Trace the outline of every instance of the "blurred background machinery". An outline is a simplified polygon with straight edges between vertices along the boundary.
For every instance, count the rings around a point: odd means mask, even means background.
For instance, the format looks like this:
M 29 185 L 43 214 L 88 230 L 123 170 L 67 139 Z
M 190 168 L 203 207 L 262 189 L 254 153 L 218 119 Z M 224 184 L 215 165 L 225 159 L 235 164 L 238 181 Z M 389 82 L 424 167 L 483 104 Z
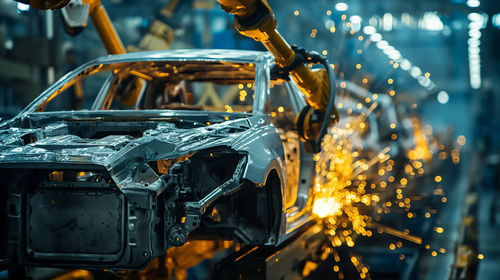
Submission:
M 332 222 L 325 219 L 326 237 L 335 249 L 322 249 L 328 254 L 303 261 L 299 274 L 282 276 L 315 279 L 476 279 L 497 279 L 500 247 L 495 240 L 498 224 L 496 203 L 500 186 L 500 111 L 500 88 L 494 84 L 499 78 L 500 2 L 493 0 L 393 0 L 381 1 L 359 0 L 323 0 L 305 1 L 269 0 L 277 18 L 279 30 L 288 41 L 310 50 L 315 50 L 328 57 L 339 81 L 339 110 L 345 121 L 338 125 L 352 125 L 357 116 L 364 113 L 374 132 L 347 135 L 353 153 L 360 147 L 375 154 L 356 154 L 353 159 L 370 158 L 382 151 L 392 158 L 368 174 L 348 183 L 372 182 L 385 189 L 384 183 L 393 187 L 371 211 L 369 220 L 362 220 L 368 230 L 357 234 L 356 242 L 349 239 L 355 230 L 343 226 L 332 228 Z M 93 58 L 108 54 L 91 21 L 81 31 L 66 25 L 60 10 L 41 11 L 11 0 L 0 0 L 0 119 L 13 116 L 43 90 L 69 70 Z M 103 0 L 104 5 L 127 51 L 192 48 L 242 49 L 265 50 L 260 44 L 235 32 L 232 16 L 222 11 L 215 0 L 157 0 L 151 1 Z M 241 257 L 254 265 L 252 255 L 272 256 L 266 250 L 240 251 L 237 244 L 216 243 L 190 244 L 196 254 L 182 262 L 172 256 L 184 254 L 172 251 L 143 272 L 131 273 L 44 271 L 39 269 L 34 275 L 41 279 L 50 277 L 87 279 L 109 277 L 203 279 L 229 272 L 220 270 L 222 264 L 228 265 Z M 261 267 L 283 271 L 283 267 L 265 263 Z M 305 253 L 299 246 L 292 242 L 290 251 Z M 399 137 L 406 139 L 393 147 L 389 142 Z M 329 216 L 318 205 L 317 216 Z M 379 105 L 377 109 L 369 107 L 376 100 Z M 299 237 L 309 241 L 309 232 Z M 338 131 L 331 135 L 343 135 L 344 131 Z M 0 279 L 7 276 L 5 272 L 0 272 Z M 333 137 L 329 143 L 337 144 Z

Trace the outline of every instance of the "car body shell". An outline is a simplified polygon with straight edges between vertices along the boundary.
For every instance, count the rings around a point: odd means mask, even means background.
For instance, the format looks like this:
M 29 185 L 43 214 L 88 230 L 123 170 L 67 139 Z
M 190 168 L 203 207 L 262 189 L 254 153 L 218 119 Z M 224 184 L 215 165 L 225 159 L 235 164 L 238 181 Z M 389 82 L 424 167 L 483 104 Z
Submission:
M 270 69 L 273 64 L 273 56 L 264 52 L 220 50 L 177 50 L 170 51 L 136 53 L 103 57 L 88 63 L 67 74 L 43 93 L 14 118 L 0 125 L 0 168 L 6 173 L 16 172 L 30 178 L 30 170 L 80 170 L 84 173 L 97 169 L 107 174 L 120 210 L 114 212 L 122 224 L 113 224 L 120 233 L 118 249 L 109 248 L 105 253 L 93 250 L 78 252 L 88 241 L 82 242 L 77 248 L 70 244 L 67 251 L 60 252 L 55 248 L 41 249 L 43 241 L 25 232 L 36 227 L 45 229 L 43 225 L 26 217 L 32 215 L 36 201 L 46 202 L 64 200 L 58 193 L 46 198 L 44 194 L 51 191 L 34 191 L 26 188 L 18 189 L 14 186 L 21 183 L 2 183 L 2 193 L 6 198 L 2 203 L 8 204 L 12 211 L 3 214 L 5 218 L 2 222 L 9 230 L 9 237 L 5 236 L 4 251 L 6 256 L 13 264 L 132 269 L 142 268 L 171 245 L 168 238 L 161 242 L 162 232 L 153 232 L 160 216 L 159 196 L 167 190 L 167 178 L 154 171 L 148 163 L 166 159 L 172 159 L 207 151 L 228 151 L 242 156 L 235 171 L 241 166 L 241 173 L 238 178 L 230 179 L 201 199 L 187 203 L 185 218 L 197 225 L 208 207 L 242 188 L 242 180 L 261 188 L 265 187 L 271 172 L 275 172 L 279 178 L 279 209 L 273 210 L 278 224 L 260 244 L 279 245 L 305 225 L 312 221 L 311 204 L 311 190 L 314 174 L 314 163 L 310 154 L 306 153 L 299 141 L 295 143 L 300 149 L 300 159 L 294 164 L 300 164 L 300 186 L 295 186 L 297 200 L 292 207 L 286 207 L 284 202 L 288 193 L 285 152 L 283 148 L 283 131 L 279 132 L 265 108 L 270 92 Z M 255 96 L 252 113 L 234 113 L 174 110 L 142 110 L 37 112 L 37 108 L 55 92 L 90 67 L 122 62 L 145 62 L 150 61 L 220 61 L 256 64 Z M 141 127 L 142 135 L 135 138 L 128 135 L 115 135 L 111 132 L 105 137 L 94 139 L 85 136 L 92 131 L 128 129 L 132 127 Z M 305 104 L 303 95 L 291 81 L 285 85 L 292 98 L 291 102 L 295 116 Z M 176 126 L 171 119 L 179 119 L 195 123 L 209 122 L 213 124 L 186 128 Z M 186 222 L 177 226 L 179 232 L 171 233 L 169 238 L 181 238 L 198 227 L 186 228 Z M 72 193 L 71 186 L 63 184 L 64 190 Z M 55 229 L 52 233 L 62 234 Z M 134 216 L 130 209 L 136 209 Z M 56 236 L 46 236 L 48 240 Z M 50 230 L 44 234 L 50 235 Z

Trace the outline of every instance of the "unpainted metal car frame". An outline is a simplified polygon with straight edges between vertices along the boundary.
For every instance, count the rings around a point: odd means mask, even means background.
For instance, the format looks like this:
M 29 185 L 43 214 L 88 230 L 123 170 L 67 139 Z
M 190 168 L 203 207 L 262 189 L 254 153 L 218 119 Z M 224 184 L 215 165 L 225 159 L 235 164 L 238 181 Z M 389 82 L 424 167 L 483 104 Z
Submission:
M 295 133 L 286 127 L 280 127 L 267 110 L 271 87 L 270 69 L 273 65 L 273 56 L 264 52 L 217 50 L 176 50 L 170 51 L 136 53 L 99 58 L 67 74 L 43 93 L 15 118 L 0 124 L 0 173 L 3 179 L 0 185 L 0 228 L 5 229 L 0 232 L 0 259 L 8 259 L 11 265 L 26 265 L 91 268 L 141 269 L 171 246 L 181 246 L 190 238 L 213 238 L 236 239 L 249 244 L 279 245 L 313 219 L 311 211 L 311 187 L 314 181 L 314 162 L 311 154 L 307 153 Z M 91 110 L 43 112 L 45 103 L 82 76 L 111 65 L 145 65 L 156 62 L 197 63 L 255 64 L 255 94 L 252 113 L 241 113 L 177 110 L 99 110 L 100 105 L 95 103 Z M 304 97 L 292 80 L 284 84 L 294 117 L 306 103 Z M 158 172 L 159 161 L 163 164 L 166 172 Z

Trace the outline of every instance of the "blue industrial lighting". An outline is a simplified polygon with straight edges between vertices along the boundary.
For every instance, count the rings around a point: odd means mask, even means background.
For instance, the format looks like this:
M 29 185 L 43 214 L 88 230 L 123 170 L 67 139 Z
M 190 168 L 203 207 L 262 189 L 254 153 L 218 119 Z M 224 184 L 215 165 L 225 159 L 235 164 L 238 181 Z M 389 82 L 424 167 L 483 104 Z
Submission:
M 339 3 L 335 4 L 335 9 L 338 11 L 342 11 L 340 12 L 348 10 L 348 5 L 346 3 L 342 2 L 337 2 Z
M 350 17 L 351 24 L 352 23 L 357 24 L 361 23 L 362 20 L 360 16 L 356 15 L 354 15 Z
M 467 5 L 472 8 L 476 8 L 480 6 L 480 1 L 478 0 L 467 0 Z
M 375 33 L 376 31 L 375 27 L 368 25 L 370 26 L 366 26 L 363 28 L 363 32 L 367 35 L 371 35 Z
M 440 104 L 445 104 L 449 101 L 449 97 L 448 93 L 444 91 L 440 91 L 437 96 L 437 99 Z
M 500 28 L 500 14 L 496 14 L 492 16 L 492 22 L 493 26 L 498 27 L 496 28 Z
M 22 3 L 18 2 L 17 4 L 17 8 L 18 12 L 22 12 L 21 13 L 25 12 L 29 12 L 30 8 L 31 7 L 27 4 Z
M 378 42 L 378 41 L 382 40 L 382 36 L 379 33 L 375 33 L 370 36 L 370 40 L 374 42 Z

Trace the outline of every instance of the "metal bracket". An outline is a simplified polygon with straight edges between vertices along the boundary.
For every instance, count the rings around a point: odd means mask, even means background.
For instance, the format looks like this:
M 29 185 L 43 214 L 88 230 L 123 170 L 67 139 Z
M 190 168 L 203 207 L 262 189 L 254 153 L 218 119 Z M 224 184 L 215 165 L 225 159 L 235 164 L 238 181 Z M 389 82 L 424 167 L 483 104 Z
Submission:
M 187 237 L 188 233 L 194 230 L 200 225 L 201 217 L 206 211 L 206 210 L 215 200 L 233 193 L 241 188 L 241 179 L 247 159 L 246 157 L 242 157 L 238 163 L 232 177 L 204 197 L 198 201 L 191 202 L 187 202 L 185 208 L 185 219 L 183 224 L 175 227 L 169 232 L 169 237 L 168 239 L 169 243 L 175 246 L 180 246 L 187 242 Z

